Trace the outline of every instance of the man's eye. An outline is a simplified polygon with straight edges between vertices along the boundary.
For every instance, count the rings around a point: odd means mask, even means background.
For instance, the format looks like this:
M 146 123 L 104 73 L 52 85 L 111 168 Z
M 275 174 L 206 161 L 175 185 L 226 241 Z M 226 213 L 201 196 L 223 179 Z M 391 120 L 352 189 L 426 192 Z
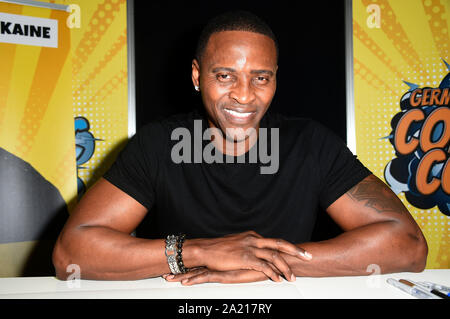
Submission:
M 270 80 L 266 77 L 262 76 L 259 76 L 254 79 L 259 83 L 266 83 Z
M 228 74 L 219 74 L 216 76 L 218 80 L 223 81 L 228 81 L 232 79 L 232 77 Z

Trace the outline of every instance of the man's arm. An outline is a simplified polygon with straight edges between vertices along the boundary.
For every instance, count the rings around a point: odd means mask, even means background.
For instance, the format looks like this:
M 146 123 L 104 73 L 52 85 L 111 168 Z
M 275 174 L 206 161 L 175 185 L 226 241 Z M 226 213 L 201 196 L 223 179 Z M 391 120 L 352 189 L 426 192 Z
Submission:
M 327 211 L 334 220 L 345 232 L 335 238 L 319 242 L 302 243 L 298 245 L 313 255 L 312 259 L 307 261 L 284 254 L 282 255 L 296 276 L 320 277 L 329 276 L 369 275 L 368 266 L 374 264 L 379 266 L 381 273 L 404 272 L 421 272 L 425 267 L 428 249 L 426 241 L 420 229 L 410 214 L 395 194 L 380 180 L 375 175 L 370 175 L 351 189 L 328 207 Z M 205 269 L 200 269 L 193 273 L 165 278 L 170 281 L 180 281 L 184 284 L 189 285 L 213 281 L 228 283 L 257 281 L 268 279 L 263 274 L 253 271 L 216 272 Z
M 100 179 L 84 196 L 70 216 L 58 239 L 53 252 L 53 261 L 58 279 L 65 279 L 70 274 L 66 272 L 66 267 L 71 264 L 77 264 L 80 268 L 82 278 L 93 279 L 108 279 L 112 280 L 123 279 L 135 279 L 155 276 L 161 273 L 170 271 L 164 262 L 165 255 L 159 253 L 165 244 L 163 240 L 147 240 L 136 238 L 130 235 L 146 215 L 147 209 L 135 200 L 104 179 Z
M 104 179 L 100 179 L 83 197 L 69 218 L 58 239 L 53 252 L 53 261 L 58 279 L 65 279 L 70 275 L 66 271 L 68 265 L 76 264 L 80 267 L 81 279 L 130 280 L 160 276 L 170 272 L 165 254 L 165 239 L 152 240 L 132 237 L 130 233 L 136 228 L 146 215 L 147 209 L 131 197 Z M 305 250 L 283 240 L 263 238 L 254 232 L 247 232 L 213 239 L 194 239 L 186 240 L 183 247 L 183 259 L 186 267 L 205 267 L 220 271 L 232 271 L 242 269 L 255 270 L 276 281 L 280 281 L 279 273 L 288 278 L 292 277 L 292 271 L 280 253 L 301 257 Z
M 328 207 L 327 211 L 336 223 L 343 229 L 344 233 L 332 239 L 315 243 L 306 243 L 301 245 L 314 256 L 313 260 L 307 263 L 285 256 L 286 260 L 297 276 L 338 276 L 365 275 L 369 274 L 367 268 L 371 264 L 379 265 L 381 273 L 406 272 L 421 272 L 425 267 L 428 250 L 426 241 L 419 227 L 403 204 L 393 192 L 380 180 L 375 175 L 370 175 L 351 189 Z

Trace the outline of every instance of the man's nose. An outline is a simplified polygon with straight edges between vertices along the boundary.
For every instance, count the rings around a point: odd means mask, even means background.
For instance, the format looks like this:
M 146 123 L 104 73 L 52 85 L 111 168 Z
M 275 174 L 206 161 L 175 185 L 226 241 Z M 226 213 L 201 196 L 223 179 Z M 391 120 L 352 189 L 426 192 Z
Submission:
M 240 104 L 249 104 L 255 100 L 255 93 L 254 88 L 251 83 L 248 79 L 239 79 L 235 85 L 233 87 L 230 93 L 230 98 L 234 99 L 236 101 Z

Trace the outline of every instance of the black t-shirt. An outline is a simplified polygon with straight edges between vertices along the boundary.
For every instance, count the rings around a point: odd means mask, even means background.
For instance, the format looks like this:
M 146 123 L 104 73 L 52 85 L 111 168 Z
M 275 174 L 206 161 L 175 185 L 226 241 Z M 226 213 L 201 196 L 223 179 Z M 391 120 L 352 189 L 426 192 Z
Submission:
M 208 164 L 204 159 L 194 161 L 194 149 L 190 155 L 192 160 L 178 163 L 172 159 L 174 154 L 186 154 L 182 152 L 173 152 L 174 146 L 178 151 L 182 137 L 176 133 L 177 139 L 171 135 L 178 128 L 190 133 L 193 148 L 212 146 L 207 138 L 198 143 L 200 124 L 203 131 L 209 127 L 202 113 L 195 111 L 187 114 L 174 116 L 147 124 L 132 137 L 104 178 L 135 199 L 150 211 L 138 230 L 138 237 L 163 238 L 170 234 L 185 233 L 188 238 L 220 237 L 229 234 L 253 230 L 265 237 L 280 238 L 296 243 L 309 241 L 313 230 L 319 208 L 325 209 L 347 191 L 371 173 L 351 152 L 340 138 L 318 123 L 309 119 L 293 118 L 266 112 L 259 126 L 266 129 L 268 150 L 263 150 L 273 158 L 268 162 L 264 153 L 255 160 L 247 152 L 240 162 L 235 158 L 234 163 L 229 163 L 224 156 L 222 163 L 216 161 Z M 262 174 L 261 167 L 271 167 L 272 173 L 277 166 L 275 157 L 278 152 L 278 168 L 274 174 Z M 279 137 L 279 150 L 271 144 L 277 132 Z

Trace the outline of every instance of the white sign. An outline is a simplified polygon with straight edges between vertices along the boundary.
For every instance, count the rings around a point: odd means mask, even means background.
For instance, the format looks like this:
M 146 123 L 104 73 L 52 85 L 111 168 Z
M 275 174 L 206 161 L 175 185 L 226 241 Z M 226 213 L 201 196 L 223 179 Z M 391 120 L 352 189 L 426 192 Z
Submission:
M 0 42 L 7 43 L 20 44 L 36 46 L 58 48 L 58 21 L 54 19 L 41 18 L 3 13 L 0 12 Z

